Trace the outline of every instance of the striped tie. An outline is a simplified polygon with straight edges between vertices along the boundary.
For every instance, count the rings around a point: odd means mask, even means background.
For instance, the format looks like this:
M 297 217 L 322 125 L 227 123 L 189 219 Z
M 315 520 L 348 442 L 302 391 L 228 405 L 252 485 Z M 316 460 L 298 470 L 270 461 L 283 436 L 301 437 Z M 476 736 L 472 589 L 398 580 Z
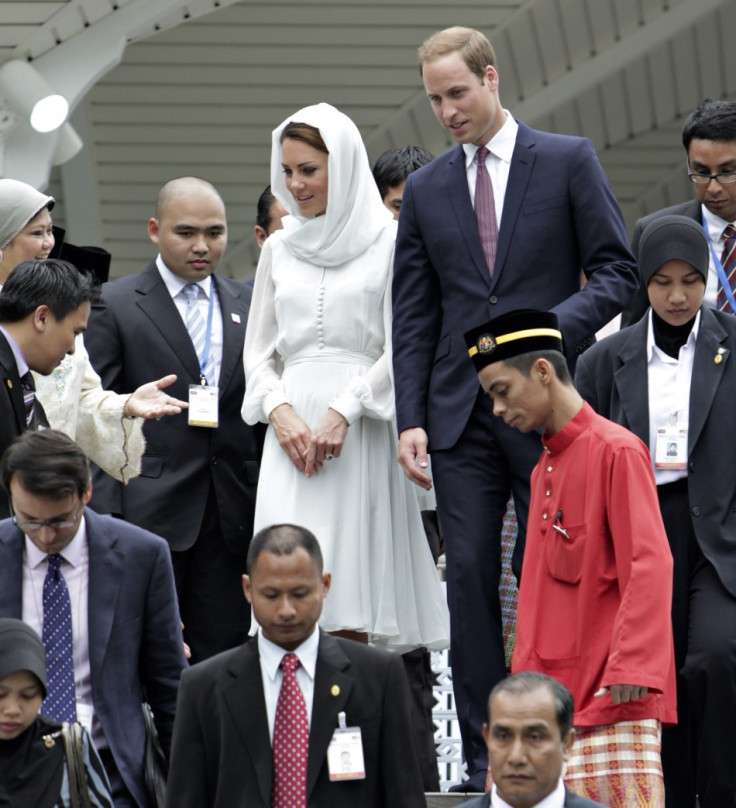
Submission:
M 728 280 L 729 289 L 733 292 L 736 285 L 736 228 L 733 224 L 729 224 L 723 231 L 724 242 L 724 246 L 721 257 L 721 263 L 725 274 Z M 722 311 L 729 313 L 734 313 L 723 288 L 719 283 L 719 289 L 717 297 L 717 308 Z
M 199 308 L 198 301 L 200 290 L 199 284 L 191 283 L 182 288 L 186 299 L 186 325 L 198 358 L 201 370 L 206 340 L 206 325 Z M 211 350 L 207 357 L 207 362 L 203 372 L 209 386 L 214 386 L 215 380 L 214 364 Z M 214 286 L 211 286 L 211 294 L 214 294 Z
M 35 403 L 35 384 L 31 372 L 27 371 L 21 378 L 25 411 L 26 428 L 30 429 L 34 419 Z
M 496 216 L 494 196 L 492 183 L 486 167 L 486 159 L 490 150 L 483 146 L 477 150 L 477 172 L 474 202 L 475 214 L 482 246 L 485 254 L 490 275 L 493 275 L 498 238 L 498 228 Z

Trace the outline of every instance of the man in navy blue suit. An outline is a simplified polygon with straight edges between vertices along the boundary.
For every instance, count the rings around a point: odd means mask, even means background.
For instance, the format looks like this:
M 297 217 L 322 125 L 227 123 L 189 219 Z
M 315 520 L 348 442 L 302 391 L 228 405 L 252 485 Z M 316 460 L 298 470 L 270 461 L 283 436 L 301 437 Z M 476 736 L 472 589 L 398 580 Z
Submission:
M 14 518 L 0 521 L 0 616 L 20 618 L 42 635 L 44 619 L 43 593 L 52 557 L 60 558 L 59 575 L 63 577 L 71 615 L 71 652 L 76 716 L 90 731 L 110 779 L 115 808 L 135 808 L 148 805 L 144 776 L 145 728 L 141 704 L 145 699 L 151 705 L 164 753 L 169 752 L 180 673 L 186 664 L 169 549 L 165 540 L 121 520 L 98 515 L 86 507 L 92 491 L 88 461 L 79 447 L 60 431 L 25 432 L 6 451 L 0 465 L 0 482 L 10 496 Z
M 639 284 L 620 209 L 588 139 L 538 132 L 517 121 L 501 105 L 494 51 L 483 34 L 468 28 L 452 28 L 435 34 L 420 47 L 419 60 L 425 89 L 438 121 L 459 145 L 409 177 L 403 196 L 395 262 L 393 346 L 400 461 L 409 478 L 427 490 L 433 483 L 427 471 L 427 450 L 432 452 L 432 469 L 445 542 L 451 619 L 453 684 L 469 778 L 467 790 L 482 791 L 488 757 L 481 731 L 486 694 L 506 673 L 498 589 L 500 574 L 500 534 L 509 493 L 513 493 L 520 527 L 513 567 L 520 574 L 529 496 L 529 476 L 542 448 L 537 434 L 521 434 L 493 416 L 489 400 L 483 396 L 464 348 L 463 332 L 468 324 L 524 307 L 551 310 L 558 315 L 570 364 L 594 339 L 594 334 L 626 306 Z M 486 192 L 478 211 L 492 209 L 479 230 L 474 210 L 476 185 L 481 192 L 490 180 L 493 196 Z M 484 176 L 478 184 L 478 150 L 487 146 L 481 165 Z

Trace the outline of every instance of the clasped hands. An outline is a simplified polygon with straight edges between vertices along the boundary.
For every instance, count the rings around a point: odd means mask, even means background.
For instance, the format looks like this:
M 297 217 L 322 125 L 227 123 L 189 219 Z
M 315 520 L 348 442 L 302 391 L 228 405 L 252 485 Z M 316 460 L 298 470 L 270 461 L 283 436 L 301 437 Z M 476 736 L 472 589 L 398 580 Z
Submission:
M 597 698 L 603 697 L 608 693 L 610 694 L 611 702 L 616 705 L 636 701 L 645 697 L 648 693 L 648 688 L 643 686 L 618 684 L 606 687 L 602 687 L 593 695 Z
M 340 457 L 348 427 L 347 421 L 340 413 L 330 408 L 314 430 L 310 430 L 308 426 L 289 404 L 284 403 L 278 406 L 269 414 L 269 418 L 281 447 L 289 457 L 296 468 L 308 477 L 316 473 L 322 467 L 323 463 Z

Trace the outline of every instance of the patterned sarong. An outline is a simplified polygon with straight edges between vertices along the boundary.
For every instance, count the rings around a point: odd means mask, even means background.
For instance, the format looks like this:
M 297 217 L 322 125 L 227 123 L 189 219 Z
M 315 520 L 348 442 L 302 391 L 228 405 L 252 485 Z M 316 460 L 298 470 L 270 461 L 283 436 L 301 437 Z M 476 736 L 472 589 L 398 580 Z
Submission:
M 508 504 L 501 535 L 502 561 L 502 568 L 499 592 L 502 612 L 503 632 L 507 669 L 511 668 L 511 660 L 515 639 L 515 628 L 518 592 L 516 580 L 511 568 L 512 557 L 518 532 L 518 528 L 513 498 L 511 498 Z
M 661 724 L 655 719 L 644 719 L 596 727 L 576 728 L 576 738 L 564 778 L 565 784 L 571 791 L 612 808 L 664 808 L 664 787 L 660 755 L 661 743 Z

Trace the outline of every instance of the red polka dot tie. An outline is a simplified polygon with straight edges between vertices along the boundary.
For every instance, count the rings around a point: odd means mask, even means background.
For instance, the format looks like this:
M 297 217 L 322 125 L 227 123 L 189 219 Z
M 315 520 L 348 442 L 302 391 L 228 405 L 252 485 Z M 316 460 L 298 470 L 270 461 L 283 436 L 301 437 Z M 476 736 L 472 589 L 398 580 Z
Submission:
M 301 663 L 294 653 L 286 653 L 279 664 L 283 672 L 283 677 L 276 708 L 273 738 L 273 775 L 272 808 L 306 808 L 307 761 L 309 736 L 309 727 L 305 702 L 296 678 L 296 669 Z

